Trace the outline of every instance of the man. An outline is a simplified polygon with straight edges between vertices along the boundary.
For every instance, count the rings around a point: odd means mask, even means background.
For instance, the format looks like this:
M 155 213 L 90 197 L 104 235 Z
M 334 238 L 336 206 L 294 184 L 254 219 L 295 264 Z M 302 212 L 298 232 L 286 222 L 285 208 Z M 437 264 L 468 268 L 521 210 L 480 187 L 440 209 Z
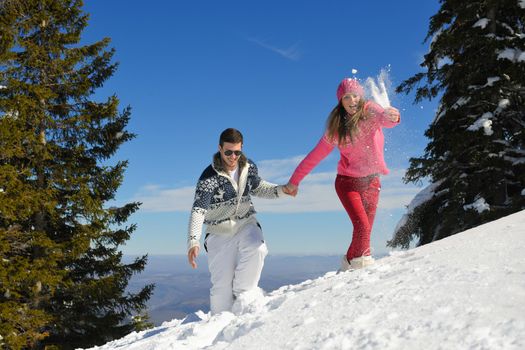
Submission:
M 212 314 L 231 310 L 235 298 L 242 293 L 257 288 L 267 251 L 261 227 L 255 216 L 255 212 L 250 195 L 267 198 L 277 198 L 283 196 L 283 187 L 266 182 L 259 177 L 256 165 L 242 153 L 243 135 L 237 130 L 229 127 L 220 134 L 218 152 L 214 155 L 212 164 L 205 169 L 198 181 L 190 217 L 188 237 L 188 260 L 192 268 L 197 268 L 196 258 L 200 250 L 200 240 L 203 223 L 207 226 L 204 247 L 208 254 L 208 264 L 211 275 L 210 306 Z

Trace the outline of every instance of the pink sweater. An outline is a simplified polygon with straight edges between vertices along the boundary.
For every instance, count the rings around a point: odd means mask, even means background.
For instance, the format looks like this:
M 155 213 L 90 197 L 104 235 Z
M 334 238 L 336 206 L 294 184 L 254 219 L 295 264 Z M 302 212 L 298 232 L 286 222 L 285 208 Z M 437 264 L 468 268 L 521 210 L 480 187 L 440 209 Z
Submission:
M 353 143 L 349 143 L 345 146 L 340 146 L 330 141 L 325 133 L 313 150 L 303 159 L 294 172 L 289 181 L 294 185 L 298 185 L 306 175 L 337 146 L 340 152 L 340 158 L 337 169 L 337 174 L 353 177 L 364 177 L 373 174 L 388 174 L 389 171 L 384 160 L 384 136 L 382 130 L 383 127 L 391 128 L 398 124 L 399 120 L 396 123 L 389 120 L 383 108 L 374 102 L 368 100 L 365 105 L 365 111 L 371 114 L 371 116 L 359 124 L 359 132 L 355 138 Z

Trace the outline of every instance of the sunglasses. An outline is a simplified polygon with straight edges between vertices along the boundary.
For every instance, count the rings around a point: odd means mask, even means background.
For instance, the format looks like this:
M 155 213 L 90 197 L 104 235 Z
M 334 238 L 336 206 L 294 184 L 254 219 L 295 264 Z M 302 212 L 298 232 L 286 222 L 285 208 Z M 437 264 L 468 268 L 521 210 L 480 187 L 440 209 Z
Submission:
M 230 155 L 235 154 L 236 156 L 240 156 L 242 153 L 242 151 L 240 150 L 234 150 L 236 151 L 231 150 L 228 150 L 224 151 L 224 153 L 226 156 L 232 156 Z

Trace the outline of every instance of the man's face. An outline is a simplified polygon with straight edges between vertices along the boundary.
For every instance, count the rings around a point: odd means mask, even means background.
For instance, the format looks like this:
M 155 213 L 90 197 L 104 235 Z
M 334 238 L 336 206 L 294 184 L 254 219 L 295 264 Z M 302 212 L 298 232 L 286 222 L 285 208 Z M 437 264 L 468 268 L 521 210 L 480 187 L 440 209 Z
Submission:
M 222 147 L 219 144 L 219 150 L 223 163 L 228 170 L 234 170 L 238 165 L 238 161 L 241 155 L 242 147 L 242 143 L 233 143 L 225 142 Z

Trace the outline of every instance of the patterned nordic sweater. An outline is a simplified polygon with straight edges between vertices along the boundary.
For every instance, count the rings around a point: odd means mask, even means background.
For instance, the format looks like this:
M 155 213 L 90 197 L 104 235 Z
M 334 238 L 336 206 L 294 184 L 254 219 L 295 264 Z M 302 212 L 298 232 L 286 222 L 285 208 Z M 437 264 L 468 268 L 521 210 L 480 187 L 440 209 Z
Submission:
M 239 160 L 239 178 L 238 186 L 221 164 L 220 153 L 216 153 L 213 158 L 213 163 L 204 170 L 197 183 L 194 202 L 191 210 L 188 233 L 188 249 L 199 245 L 203 224 L 206 224 L 206 233 L 212 233 L 230 235 L 236 234 L 246 223 L 255 221 L 255 211 L 250 195 L 266 198 L 277 198 L 283 196 L 282 187 L 265 181 L 259 177 L 256 165 L 242 154 Z

